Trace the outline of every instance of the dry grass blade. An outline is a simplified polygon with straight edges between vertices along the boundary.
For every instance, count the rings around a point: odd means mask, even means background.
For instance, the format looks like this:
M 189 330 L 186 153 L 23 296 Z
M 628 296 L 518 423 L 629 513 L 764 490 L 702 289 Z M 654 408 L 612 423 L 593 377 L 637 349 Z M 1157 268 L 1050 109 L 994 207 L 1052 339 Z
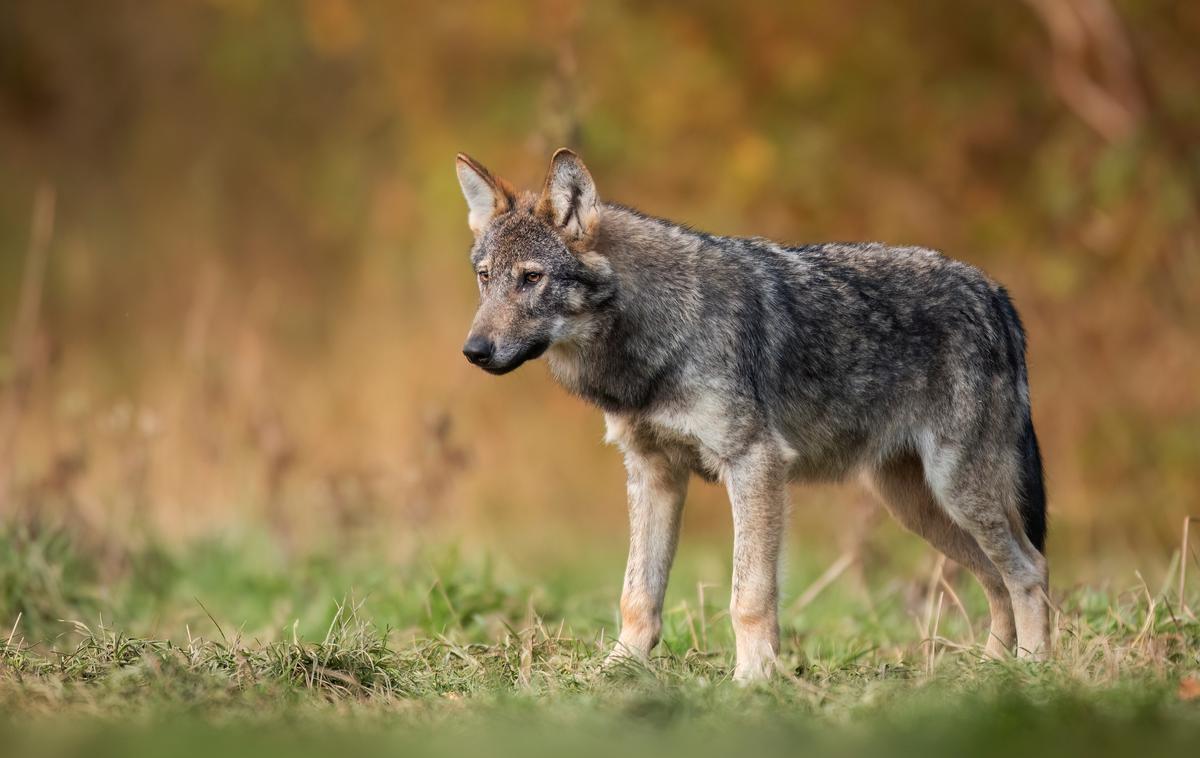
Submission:
M 685 616 L 692 643 L 692 648 L 696 650 L 700 650 L 700 639 L 693 614 L 685 599 L 680 604 L 677 610 Z
M 18 613 L 6 642 L 4 650 L 4 654 L 7 655 L 10 649 L 22 616 L 22 614 Z
M 1185 592 L 1188 560 L 1190 553 L 1190 524 L 1195 521 L 1200 521 L 1200 517 L 1194 516 L 1186 516 L 1183 521 L 1182 536 L 1179 559 L 1178 597 L 1180 613 L 1195 620 L 1195 616 L 1187 605 Z
M 928 646 L 928 655 L 927 672 L 929 676 L 933 676 L 936 660 L 936 655 L 937 635 L 940 622 L 940 618 L 945 592 L 939 592 L 937 597 L 936 608 L 933 616 L 932 623 L 927 636 Z
M 33 359 L 34 344 L 39 321 L 49 249 L 53 237 L 56 205 L 56 192 L 51 185 L 42 185 L 37 192 L 32 213 L 31 232 L 10 346 L 13 369 L 0 409 L 0 514 L 7 513 L 13 473 L 13 466 L 17 432 L 23 415 Z
M 228 640 L 220 624 L 198 597 L 194 599 L 201 608 L 217 630 L 224 642 L 228 645 Z
M 940 583 L 944 590 L 949 596 L 952 602 L 964 620 L 970 640 L 970 645 L 974 646 L 976 642 L 974 631 L 971 618 L 962 602 L 953 588 L 943 574 L 940 578 Z
M 532 629 L 526 629 L 521 632 L 518 674 L 518 683 L 521 688 L 527 690 L 531 688 L 532 682 L 533 642 L 534 633 Z
M 935 596 L 935 591 L 941 582 L 944 574 L 944 569 L 947 558 L 939 553 L 936 558 L 925 592 L 926 602 L 926 617 L 921 631 L 928 637 L 932 626 L 935 609 L 935 604 L 938 600 L 938 596 Z
M 705 590 L 707 586 L 712 586 L 702 582 L 697 582 L 697 589 L 700 619 L 701 650 L 705 652 L 709 652 L 708 631 L 708 621 L 706 607 Z
M 841 554 L 798 598 L 793 605 L 792 609 L 797 612 L 802 610 L 810 604 L 828 587 L 832 584 L 853 565 L 858 556 L 858 550 L 848 550 Z

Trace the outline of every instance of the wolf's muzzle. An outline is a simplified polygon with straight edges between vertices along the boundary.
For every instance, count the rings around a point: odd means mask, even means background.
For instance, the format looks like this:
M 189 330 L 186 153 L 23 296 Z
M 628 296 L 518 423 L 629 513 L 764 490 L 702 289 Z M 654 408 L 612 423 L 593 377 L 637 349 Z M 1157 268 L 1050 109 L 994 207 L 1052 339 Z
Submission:
M 514 355 L 505 355 L 503 350 L 498 356 L 494 342 L 484 337 L 470 337 L 462 351 L 471 363 L 494 375 L 501 375 L 511 372 L 527 361 L 540 357 L 549 348 L 550 340 L 540 339 L 524 346 Z

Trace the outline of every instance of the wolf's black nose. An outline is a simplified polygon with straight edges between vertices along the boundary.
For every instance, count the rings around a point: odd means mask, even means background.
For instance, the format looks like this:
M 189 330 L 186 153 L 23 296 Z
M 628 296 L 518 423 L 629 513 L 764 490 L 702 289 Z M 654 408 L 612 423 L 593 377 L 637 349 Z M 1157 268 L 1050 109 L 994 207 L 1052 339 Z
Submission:
M 491 360 L 494 348 L 492 341 L 482 336 L 471 336 L 464 346 L 463 353 L 471 363 L 480 366 L 486 366 Z

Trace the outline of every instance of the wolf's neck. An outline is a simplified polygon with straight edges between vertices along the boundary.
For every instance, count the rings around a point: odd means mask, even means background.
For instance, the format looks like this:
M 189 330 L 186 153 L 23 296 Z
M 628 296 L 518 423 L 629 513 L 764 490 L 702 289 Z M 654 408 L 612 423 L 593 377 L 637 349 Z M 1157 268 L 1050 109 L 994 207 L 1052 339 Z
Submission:
M 707 295 L 700 276 L 702 251 L 709 237 L 664 220 L 645 216 L 621 206 L 605 206 L 601 228 L 596 250 L 612 267 L 617 292 L 616 303 L 620 319 L 631 323 L 634 332 L 646 339 L 656 335 L 679 337 L 680 333 L 698 325 L 702 301 Z
M 605 206 L 595 251 L 610 265 L 615 286 L 613 299 L 595 314 L 596 327 L 590 339 L 552 349 L 549 358 L 555 377 L 569 390 L 610 411 L 641 410 L 670 389 L 677 369 L 682 366 L 695 330 L 700 328 L 704 294 L 699 280 L 697 259 L 704 242 L 703 236 L 658 219 L 649 218 L 621 206 Z

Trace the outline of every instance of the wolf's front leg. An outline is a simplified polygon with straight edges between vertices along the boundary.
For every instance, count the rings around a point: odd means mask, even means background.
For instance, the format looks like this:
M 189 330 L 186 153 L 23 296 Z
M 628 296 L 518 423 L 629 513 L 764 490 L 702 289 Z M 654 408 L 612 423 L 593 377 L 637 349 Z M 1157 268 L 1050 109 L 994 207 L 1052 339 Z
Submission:
M 645 658 L 660 639 L 662 606 L 677 542 L 689 471 L 660 452 L 625 449 L 625 459 L 628 476 L 628 504 L 631 534 L 629 554 L 620 604 L 622 623 L 619 639 L 609 659 L 630 656 Z
M 742 683 L 765 679 L 775 672 L 779 647 L 779 630 L 777 613 L 778 591 L 778 572 L 786 509 L 786 468 L 772 451 L 763 449 L 746 456 L 730 468 L 726 481 L 734 519 L 734 554 L 730 613 L 736 637 L 736 659 L 735 680 Z

